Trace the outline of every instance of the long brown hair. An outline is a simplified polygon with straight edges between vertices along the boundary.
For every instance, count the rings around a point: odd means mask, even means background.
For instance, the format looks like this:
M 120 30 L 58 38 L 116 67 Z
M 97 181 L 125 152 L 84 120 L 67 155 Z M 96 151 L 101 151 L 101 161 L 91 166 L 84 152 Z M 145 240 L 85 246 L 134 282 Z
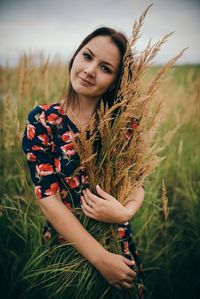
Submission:
M 107 27 L 100 27 L 87 36 L 86 37 L 81 43 L 75 52 L 70 61 L 68 66 L 69 70 L 69 74 L 70 74 L 73 63 L 76 56 L 83 47 L 91 40 L 95 37 L 100 36 L 109 36 L 112 41 L 117 47 L 119 49 L 120 55 L 121 61 L 120 59 L 120 64 L 118 74 L 113 88 L 108 89 L 102 96 L 105 105 L 107 103 L 110 108 L 112 106 L 116 96 L 119 87 L 123 64 L 123 58 L 126 51 L 127 45 L 127 40 L 126 36 L 122 33 L 111 28 Z M 69 82 L 67 89 L 66 98 L 64 102 L 63 103 L 63 107 L 64 105 L 66 109 L 72 104 L 74 104 L 74 101 L 78 101 L 76 94 L 74 90 L 70 81 Z

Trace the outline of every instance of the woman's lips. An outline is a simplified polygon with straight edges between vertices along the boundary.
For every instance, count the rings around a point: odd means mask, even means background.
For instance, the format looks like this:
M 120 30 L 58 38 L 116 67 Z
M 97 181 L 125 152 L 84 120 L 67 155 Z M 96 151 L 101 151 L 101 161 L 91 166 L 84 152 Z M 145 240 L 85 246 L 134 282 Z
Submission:
M 94 84 L 87 80 L 83 78 L 79 77 L 80 80 L 82 85 L 86 86 L 90 86 L 94 85 Z

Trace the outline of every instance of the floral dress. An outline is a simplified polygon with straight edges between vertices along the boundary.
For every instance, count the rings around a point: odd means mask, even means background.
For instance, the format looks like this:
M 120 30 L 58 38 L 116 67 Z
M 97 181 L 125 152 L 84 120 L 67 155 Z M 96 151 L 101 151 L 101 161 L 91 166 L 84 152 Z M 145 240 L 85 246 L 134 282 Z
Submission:
M 81 207 L 80 197 L 82 194 L 82 190 L 89 186 L 88 178 L 85 169 L 81 169 L 78 173 L 74 174 L 75 170 L 80 166 L 80 158 L 73 144 L 74 137 L 78 135 L 79 131 L 75 125 L 68 117 L 62 108 L 61 103 L 55 102 L 56 103 L 40 105 L 34 108 L 29 114 L 22 142 L 22 148 L 26 155 L 32 181 L 33 182 L 36 196 L 39 200 L 51 195 L 59 193 L 63 202 L 68 209 L 73 211 L 73 208 Z M 121 242 L 122 251 L 127 258 L 134 259 L 136 263 L 134 270 L 137 272 L 139 298 L 143 298 L 142 267 L 138 253 L 132 238 L 130 223 L 128 223 L 118 225 L 118 236 Z M 44 229 L 44 238 L 49 240 L 54 229 L 48 221 Z M 65 240 L 57 233 L 57 242 L 60 243 Z

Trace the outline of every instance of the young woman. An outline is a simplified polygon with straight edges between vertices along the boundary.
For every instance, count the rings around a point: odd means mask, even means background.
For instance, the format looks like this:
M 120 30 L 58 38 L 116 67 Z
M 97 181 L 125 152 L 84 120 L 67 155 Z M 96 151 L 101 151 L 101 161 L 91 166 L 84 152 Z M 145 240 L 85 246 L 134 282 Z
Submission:
M 96 185 L 96 194 L 91 193 L 87 179 L 87 174 L 84 169 L 78 174 L 74 175 L 74 172 L 80 164 L 80 159 L 72 143 L 73 136 L 79 134 L 79 127 L 87 133 L 87 126 L 91 118 L 96 112 L 101 99 L 111 107 L 118 88 L 123 64 L 123 57 L 126 51 L 127 39 L 123 34 L 107 27 L 103 27 L 96 30 L 85 38 L 73 56 L 69 64 L 70 81 L 67 95 L 65 100 L 51 104 L 38 106 L 30 112 L 22 144 L 23 149 L 26 154 L 32 180 L 35 186 L 35 192 L 42 210 L 48 221 L 45 233 L 46 239 L 51 237 L 52 231 L 56 231 L 58 242 L 65 240 L 73 244 L 74 248 L 92 264 L 111 285 L 119 289 L 124 288 L 130 288 L 136 274 L 131 268 L 135 263 L 124 256 L 112 253 L 103 248 L 82 225 L 72 212 L 72 207 L 80 207 L 87 216 L 100 221 L 119 224 L 119 235 L 124 240 L 123 244 L 127 245 L 127 239 L 131 244 L 131 236 L 130 227 L 128 222 L 138 210 L 144 200 L 144 191 L 142 187 L 130 196 L 130 201 L 123 207 L 117 200 Z

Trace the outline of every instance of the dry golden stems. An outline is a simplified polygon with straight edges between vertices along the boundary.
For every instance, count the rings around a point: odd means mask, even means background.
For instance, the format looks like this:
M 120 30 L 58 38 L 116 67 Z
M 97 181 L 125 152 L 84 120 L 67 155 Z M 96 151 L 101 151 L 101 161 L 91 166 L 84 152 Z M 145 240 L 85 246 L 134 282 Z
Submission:
M 156 43 L 151 46 L 150 41 L 149 44 L 147 47 L 147 50 L 149 51 L 143 51 L 146 52 L 145 59 L 145 61 L 148 65 L 151 62 L 153 62 L 153 60 L 156 56 L 159 51 L 160 51 L 162 46 L 167 42 L 169 38 L 173 33 L 174 32 L 169 32 L 171 33 L 166 34 L 163 38 L 159 39 Z M 148 47 L 149 45 L 149 49 Z
M 49 55 L 48 57 L 44 63 L 41 68 L 41 75 L 42 79 L 41 81 L 44 87 L 44 95 L 45 101 L 48 101 L 49 99 L 49 87 L 48 72 L 49 66 L 48 68 L 49 64 Z
M 149 65 L 150 62 L 155 56 L 160 49 L 161 45 L 165 42 L 166 42 L 171 33 L 170 33 L 163 38 L 150 48 L 149 49 L 147 45 L 147 49 L 138 57 L 135 57 L 135 61 L 134 65 L 131 61 L 133 68 L 132 72 L 134 73 L 134 84 L 132 81 L 128 80 L 129 64 L 126 60 L 125 62 L 124 73 L 123 77 L 124 76 L 126 84 L 125 85 L 122 79 L 121 94 L 126 98 L 128 91 L 130 96 L 131 94 L 132 96 L 132 101 L 133 99 L 133 95 L 137 92 L 139 92 L 139 85 L 141 85 L 141 78 L 144 74 L 145 71 L 149 68 L 150 64 Z M 156 77 L 155 76 L 154 80 L 150 86 L 148 91 L 147 94 L 149 96 L 149 100 L 151 100 L 151 98 L 155 93 L 159 87 L 159 79 L 157 83 Z M 182 53 L 181 53 L 174 58 L 174 60 L 169 62 L 169 64 L 164 67 L 168 68 L 183 54 L 183 50 Z M 162 71 L 165 73 L 167 71 L 163 68 L 157 78 L 160 78 L 162 75 Z M 145 101 L 146 105 L 148 104 L 148 101 Z
M 27 62 L 26 55 L 24 55 L 21 59 L 20 64 L 19 62 L 18 75 L 18 90 L 19 100 L 21 101 L 23 98 L 24 92 L 25 80 L 26 74 L 26 70 Z
M 20 61 L 18 69 L 18 103 L 19 101 L 18 106 L 22 107 L 21 103 L 23 103 L 23 107 L 26 113 L 30 109 L 30 105 L 32 101 L 33 91 L 33 87 L 35 84 L 35 80 L 36 70 L 33 64 L 33 56 L 24 54 L 21 58 Z
M 171 32 L 158 41 L 158 42 L 151 46 L 149 42 L 145 50 L 139 55 L 135 55 L 133 50 L 131 54 L 131 46 L 128 48 L 126 57 L 124 63 L 124 70 L 121 87 L 120 94 L 120 96 L 127 97 L 128 93 L 130 94 L 128 95 L 133 95 L 140 90 L 138 90 L 141 83 L 140 81 L 144 74 L 147 70 L 152 64 L 154 62 L 152 62 L 155 57 L 160 50 L 162 45 L 167 41 L 170 36 L 171 36 L 172 32 Z M 130 66 L 132 68 L 131 72 L 134 77 L 134 85 L 131 81 L 129 77 L 130 70 Z M 181 53 L 174 58 L 174 60 L 176 60 L 184 53 Z M 171 63 L 174 65 L 175 61 Z
M 153 4 L 154 3 L 150 4 L 140 17 L 138 21 L 135 22 L 132 30 L 132 34 L 129 41 L 130 41 L 130 44 L 133 45 L 135 44 L 137 40 L 140 36 L 140 30 L 144 22 L 144 20 L 150 8 L 151 8 Z
M 156 136 L 161 119 L 162 105 L 163 100 L 159 101 L 156 106 L 153 98 L 160 85 L 164 75 L 183 53 L 182 51 L 159 70 L 150 83 L 145 95 L 140 95 L 140 89 L 142 84 L 141 80 L 145 72 L 149 67 L 149 63 L 153 60 L 163 44 L 166 42 L 171 33 L 166 35 L 160 40 L 152 46 L 149 41 L 146 49 L 140 54 L 135 55 L 136 51 L 132 49 L 139 35 L 140 28 L 148 9 L 140 18 L 138 23 L 136 22 L 133 29 L 133 35 L 130 39 L 131 43 L 128 48 L 125 56 L 123 73 L 120 87 L 116 101 L 112 108 L 104 107 L 102 102 L 98 114 L 99 121 L 97 129 L 92 128 L 93 138 L 87 141 L 83 135 L 80 136 L 83 148 L 80 152 L 81 159 L 86 166 L 92 187 L 98 182 L 106 192 L 110 193 L 119 200 L 124 203 L 128 194 L 143 183 L 146 177 L 155 169 L 162 159 L 158 155 L 162 148 L 160 147 Z M 97 135 L 98 131 L 101 137 L 102 147 L 98 159 L 91 159 L 89 163 L 85 163 L 89 153 L 92 153 L 93 142 Z M 131 127 L 133 118 L 138 118 L 138 127 Z M 116 115 L 112 123 L 110 123 L 116 108 L 120 109 L 120 113 Z M 129 131 L 128 139 L 126 133 Z
M 167 194 L 167 190 L 163 179 L 162 186 L 162 206 L 165 220 L 166 222 L 169 213 L 168 202 Z
M 176 62 L 183 54 L 188 48 L 186 48 L 181 51 L 173 58 L 167 63 L 157 72 L 152 81 L 150 84 L 149 88 L 147 93 L 151 95 L 154 95 L 158 88 L 159 88 L 160 84 L 160 82 L 162 78 L 166 73 Z
M 128 87 L 131 93 L 128 94 L 134 94 L 134 90 L 137 89 L 139 82 L 140 84 L 139 79 L 143 76 L 145 71 L 151 66 L 152 60 L 153 60 L 163 44 L 167 41 L 169 37 L 172 33 L 170 33 L 166 35 L 160 40 L 158 42 L 151 46 L 150 40 L 145 50 L 139 55 L 137 55 L 137 53 L 135 49 L 134 48 L 134 44 L 138 38 L 139 32 L 140 27 L 142 26 L 144 17 L 150 7 L 151 6 L 149 6 L 139 22 L 139 26 L 137 22 L 136 22 L 134 26 L 133 32 L 134 36 L 130 39 L 129 46 L 126 53 L 124 61 L 124 72 L 122 80 L 121 88 L 124 92 L 123 96 L 126 96 L 125 90 L 126 91 Z M 129 86 L 128 82 L 130 82 L 129 73 L 131 67 L 132 69 L 132 76 L 134 76 L 134 85 Z
M 9 151 L 12 150 L 16 143 L 16 137 L 17 139 L 16 132 L 16 128 L 18 131 L 18 127 L 17 108 L 17 104 L 16 99 L 13 95 L 11 91 L 9 91 L 3 98 L 2 103 L 3 101 L 3 111 L 2 130 L 2 135 L 4 148 Z

